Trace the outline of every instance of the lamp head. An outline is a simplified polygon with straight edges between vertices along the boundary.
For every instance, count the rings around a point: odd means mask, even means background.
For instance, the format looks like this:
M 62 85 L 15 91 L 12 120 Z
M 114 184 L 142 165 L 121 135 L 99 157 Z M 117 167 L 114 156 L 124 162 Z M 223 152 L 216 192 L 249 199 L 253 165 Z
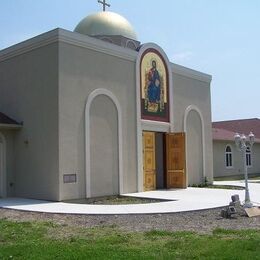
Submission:
M 249 135 L 248 138 L 249 136 L 249 140 L 251 147 L 254 143 L 255 139 L 255 137 L 253 133 L 251 131 Z
M 246 134 L 242 134 L 241 136 L 241 140 L 242 142 L 246 142 L 246 138 L 247 139 L 245 135 Z
M 237 132 L 234 136 L 236 146 L 239 147 L 240 147 L 241 138 L 239 134 Z

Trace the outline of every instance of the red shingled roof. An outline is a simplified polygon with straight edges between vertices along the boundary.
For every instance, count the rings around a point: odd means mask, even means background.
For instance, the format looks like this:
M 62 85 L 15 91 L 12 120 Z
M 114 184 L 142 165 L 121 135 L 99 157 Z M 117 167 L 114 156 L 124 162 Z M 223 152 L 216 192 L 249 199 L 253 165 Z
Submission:
M 253 132 L 255 136 L 255 141 L 260 144 L 260 119 L 256 118 L 252 119 L 235 120 L 227 121 L 213 122 L 212 125 L 213 127 L 212 132 L 213 136 L 213 140 L 223 140 L 234 141 L 234 137 L 235 133 L 243 134 L 247 135 L 251 132 Z
M 0 124 L 20 124 L 6 115 L 0 112 Z
M 227 130 L 233 132 L 247 135 L 251 132 L 253 132 L 256 138 L 260 138 L 260 119 L 256 118 L 252 118 L 254 119 L 249 119 L 235 120 L 227 121 L 213 122 L 212 125 L 213 128 L 222 129 Z
M 227 130 L 214 128 L 212 129 L 213 139 L 214 140 L 227 140 L 234 141 L 234 137 L 235 133 Z

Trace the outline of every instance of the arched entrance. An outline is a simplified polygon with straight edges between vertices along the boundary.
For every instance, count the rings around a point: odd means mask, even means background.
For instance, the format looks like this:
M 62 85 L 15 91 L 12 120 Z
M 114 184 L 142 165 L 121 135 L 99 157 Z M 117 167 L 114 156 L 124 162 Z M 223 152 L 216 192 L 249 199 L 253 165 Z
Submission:
M 101 196 L 114 195 L 122 193 L 122 138 L 121 115 L 121 111 L 119 103 L 113 93 L 105 89 L 97 89 L 90 94 L 87 101 L 85 113 L 86 119 L 86 197 L 97 197 Z
M 187 161 L 186 159 L 187 165 L 186 164 L 187 172 L 187 184 L 190 185 L 203 183 L 205 174 L 204 169 L 204 145 L 203 141 L 204 131 L 204 126 L 202 117 L 201 113 L 198 108 L 194 106 L 190 106 L 185 113 L 184 125 L 184 129 L 186 133 L 186 155 Z

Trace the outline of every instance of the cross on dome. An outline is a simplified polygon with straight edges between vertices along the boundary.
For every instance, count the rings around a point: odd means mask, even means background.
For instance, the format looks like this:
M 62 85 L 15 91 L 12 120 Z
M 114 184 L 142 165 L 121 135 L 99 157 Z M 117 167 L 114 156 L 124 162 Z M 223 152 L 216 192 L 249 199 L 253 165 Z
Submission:
M 110 8 L 110 4 L 106 3 L 106 0 L 100 1 L 102 0 L 98 0 L 98 4 L 99 3 L 103 5 L 103 11 L 107 11 L 105 10 L 107 5 L 108 8 L 109 6 Z

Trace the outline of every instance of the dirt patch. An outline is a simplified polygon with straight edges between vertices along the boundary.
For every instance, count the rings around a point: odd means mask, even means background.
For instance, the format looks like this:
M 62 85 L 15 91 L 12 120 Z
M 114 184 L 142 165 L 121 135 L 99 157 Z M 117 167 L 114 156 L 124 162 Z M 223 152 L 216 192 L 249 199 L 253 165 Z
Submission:
M 78 226 L 90 228 L 92 227 L 103 226 L 117 227 L 123 230 L 132 231 L 164 230 L 173 231 L 192 231 L 202 233 L 211 233 L 215 228 L 233 229 L 237 230 L 242 229 L 260 229 L 260 217 L 249 218 L 242 214 L 237 215 L 235 218 L 229 219 L 222 218 L 220 215 L 221 208 L 205 210 L 188 212 L 165 214 L 153 214 L 131 215 L 86 215 L 64 214 L 55 214 L 45 213 L 29 212 L 7 209 L 0 208 L 0 219 L 6 219 L 14 221 L 50 221 L 57 225 L 72 226 Z
M 137 204 L 152 203 L 165 202 L 170 200 L 156 199 L 144 198 L 125 196 L 106 196 L 104 197 L 92 198 L 86 199 L 82 199 L 70 200 L 62 201 L 66 203 L 86 204 L 105 205 L 118 205 Z

